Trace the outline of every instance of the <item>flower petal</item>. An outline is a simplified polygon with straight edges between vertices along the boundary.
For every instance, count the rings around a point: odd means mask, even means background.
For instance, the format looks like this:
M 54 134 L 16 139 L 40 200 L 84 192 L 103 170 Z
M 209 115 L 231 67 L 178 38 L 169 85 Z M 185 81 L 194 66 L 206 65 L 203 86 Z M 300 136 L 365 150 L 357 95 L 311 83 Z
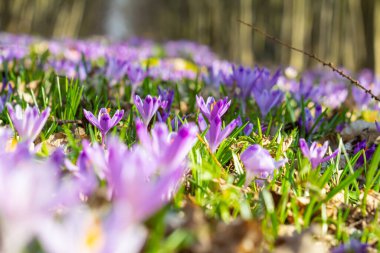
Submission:
M 100 129 L 100 127 L 98 119 L 90 112 L 84 109 L 83 108 L 84 115 L 89 122 L 95 126 Z

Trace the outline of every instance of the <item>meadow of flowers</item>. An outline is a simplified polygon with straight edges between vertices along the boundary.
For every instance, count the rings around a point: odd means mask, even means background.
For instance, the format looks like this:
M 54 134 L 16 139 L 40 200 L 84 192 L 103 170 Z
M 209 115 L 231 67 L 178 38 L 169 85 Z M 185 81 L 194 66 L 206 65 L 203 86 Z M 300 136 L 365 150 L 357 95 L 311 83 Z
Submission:
M 206 46 L 187 41 L 172 41 L 161 43 L 136 38 L 121 42 L 111 42 L 105 39 L 89 40 L 47 40 L 27 36 L 0 34 L 0 65 L 2 76 L 0 107 L 0 251 L 8 253 L 21 252 L 195 252 L 375 252 L 380 249 L 380 169 L 380 123 L 380 104 L 363 91 L 329 69 L 311 69 L 301 73 L 290 67 L 279 68 L 249 67 L 221 60 Z M 348 73 L 376 95 L 380 96 L 380 81 L 371 70 L 366 69 L 356 73 Z

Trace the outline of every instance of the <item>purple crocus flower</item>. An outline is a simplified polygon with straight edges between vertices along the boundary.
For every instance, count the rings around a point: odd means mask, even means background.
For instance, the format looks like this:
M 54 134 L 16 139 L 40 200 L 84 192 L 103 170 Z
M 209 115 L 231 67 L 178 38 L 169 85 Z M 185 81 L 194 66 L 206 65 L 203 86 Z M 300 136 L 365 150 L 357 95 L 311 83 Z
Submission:
M 197 128 L 194 123 L 185 124 L 176 132 L 170 133 L 165 123 L 156 123 L 151 131 L 151 137 L 141 121 L 136 121 L 136 131 L 142 147 L 149 153 L 149 157 L 155 160 L 158 165 L 166 170 L 177 167 L 184 161 L 188 153 L 189 153 L 197 138 Z
M 185 172 L 183 166 L 181 171 L 174 170 L 166 171 L 162 171 L 156 175 L 148 177 L 145 172 L 149 170 L 155 171 L 157 167 L 156 163 L 152 163 L 147 159 L 147 154 L 141 149 L 137 149 L 133 152 L 128 151 L 123 153 L 120 152 L 114 153 L 113 144 L 108 145 L 113 148 L 109 149 L 110 155 L 109 164 L 112 181 L 108 182 L 112 184 L 112 195 L 114 206 L 118 209 L 124 207 L 130 212 L 124 214 L 125 218 L 134 221 L 143 221 L 169 201 L 177 187 L 178 184 Z M 118 162 L 117 159 L 125 161 L 123 162 Z
M 231 100 L 228 101 L 228 96 L 223 99 L 221 99 L 216 102 L 214 98 L 209 96 L 205 104 L 204 98 L 200 96 L 196 96 L 197 104 L 201 111 L 203 115 L 207 118 L 209 122 L 213 121 L 216 117 L 222 118 L 222 117 L 227 111 L 230 106 L 231 102 Z
M 359 83 L 369 90 L 371 90 L 374 95 L 378 95 L 380 92 L 380 81 L 377 79 L 372 71 L 368 69 L 364 69 L 359 73 L 358 78 Z M 371 101 L 371 99 L 370 95 L 366 93 L 361 89 L 353 85 L 352 90 L 352 95 L 354 100 L 356 104 L 360 109 L 364 109 L 368 107 Z
M 258 73 L 258 77 L 254 84 L 252 91 L 258 93 L 262 92 L 265 90 L 272 90 L 272 88 L 276 85 L 281 74 L 281 70 L 279 69 L 271 76 L 270 72 L 268 69 L 264 68 L 261 69 L 257 68 L 256 69 L 259 74 Z
M 146 126 L 148 126 L 151 120 L 159 108 L 160 106 L 165 109 L 167 105 L 167 101 L 161 101 L 161 97 L 153 97 L 149 95 L 144 98 L 146 99 L 142 100 L 138 95 L 135 95 L 134 103 L 140 114 L 142 118 L 145 125 Z
M 215 88 L 219 88 L 220 84 L 224 82 L 225 82 L 226 85 L 230 85 L 233 83 L 229 80 L 228 79 L 226 83 L 224 79 L 225 77 L 227 78 L 231 76 L 232 69 L 230 63 L 226 61 L 214 61 L 211 66 L 207 67 L 207 73 L 204 73 L 202 76 L 205 83 L 210 86 L 214 86 Z
M 277 106 L 282 102 L 284 95 L 282 91 L 278 90 L 263 90 L 259 92 L 258 92 L 254 90 L 254 95 L 256 102 L 260 109 L 262 116 L 265 117 L 269 112 L 272 108 Z
M 123 79 L 126 74 L 128 66 L 129 66 L 127 61 L 126 60 L 122 60 L 112 57 L 108 57 L 107 60 L 107 65 L 105 69 L 105 75 L 109 81 L 111 86 L 113 86 L 121 80 Z
M 66 157 L 65 152 L 64 154 L 64 149 L 60 147 L 58 147 L 51 153 L 48 160 L 57 168 L 58 174 L 61 172 L 61 170 L 60 172 L 61 167 L 65 165 Z
M 364 150 L 366 161 L 369 161 L 372 157 L 374 154 L 376 149 L 376 145 L 374 144 L 368 148 L 367 147 L 367 142 L 368 141 L 364 140 L 355 145 L 354 150 L 354 156 L 362 150 Z M 360 155 L 355 165 L 355 168 L 357 168 L 361 167 L 364 163 L 364 159 L 363 155 Z
M 106 217 L 92 210 L 86 206 L 81 206 L 65 210 L 65 212 L 59 213 L 59 217 L 48 220 L 36 227 L 39 242 L 43 248 L 45 252 L 63 253 L 70 252 L 93 252 L 100 253 L 121 252 L 136 253 L 141 252 L 145 239 L 147 235 L 147 231 L 141 222 L 131 221 L 126 218 L 134 207 L 126 208 L 128 207 L 118 205 L 111 208 L 110 212 L 106 212 Z M 10 251 L 13 252 L 21 252 L 19 251 Z
M 137 86 L 146 78 L 147 74 L 141 67 L 132 65 L 129 65 L 126 71 L 129 79 L 133 87 L 133 90 L 136 90 Z
M 159 86 L 158 88 L 158 92 L 163 101 L 166 101 L 166 106 L 162 111 L 157 113 L 158 118 L 160 122 L 166 122 L 170 114 L 171 108 L 174 98 L 174 90 L 169 90 L 161 89 Z
M 341 133 L 344 129 L 346 127 L 346 123 L 342 123 L 337 125 L 335 130 L 339 133 Z
M 106 176 L 107 170 L 107 160 L 105 152 L 103 148 L 97 143 L 95 143 L 91 145 L 90 144 L 87 140 L 83 140 L 82 145 L 83 148 L 77 160 L 78 172 L 82 172 L 89 171 L 89 167 L 92 167 L 92 171 L 102 180 L 104 180 Z
M 313 74 L 309 72 L 306 72 L 303 76 L 299 82 L 292 82 L 291 85 L 290 91 L 295 99 L 299 102 L 303 99 L 305 101 L 311 99 L 316 102 L 316 97 L 315 95 L 319 93 L 319 88 L 313 84 L 315 78 Z
M 106 165 L 106 158 L 104 149 L 97 143 L 92 146 L 85 139 L 82 144 L 83 148 L 79 155 L 77 160 L 76 165 L 71 165 L 69 169 L 73 176 L 73 179 L 81 195 L 88 196 L 96 189 L 98 185 L 98 181 L 96 176 L 103 180 L 105 176 L 103 175 L 107 172 Z
M 368 244 L 361 243 L 361 242 L 355 239 L 353 239 L 347 244 L 343 244 L 339 246 L 332 249 L 331 252 L 332 253 L 353 253 L 367 253 L 368 251 Z
M 232 69 L 233 72 L 232 75 L 233 78 L 240 90 L 239 96 L 245 101 L 251 93 L 256 81 L 259 77 L 260 76 L 260 72 L 256 68 L 253 70 L 249 68 L 244 68 L 243 66 L 239 66 L 237 69 L 233 64 Z
M 249 136 L 253 130 L 253 124 L 249 122 L 248 123 L 244 128 L 243 131 L 244 135 Z M 243 123 L 240 116 L 239 115 L 237 119 L 238 121 L 238 125 L 236 126 L 240 127 L 243 126 Z M 198 121 L 199 123 L 199 118 Z M 249 120 L 248 118 L 247 120 Z
M 256 68 L 258 73 L 258 77 L 255 81 L 252 91 L 254 97 L 260 109 L 262 116 L 265 117 L 273 107 L 278 106 L 282 101 L 284 95 L 282 91 L 278 90 L 273 90 L 273 88 L 277 83 L 281 73 L 278 69 L 273 76 L 270 75 L 270 71 L 265 68 L 261 69 Z
M 186 171 L 186 167 L 185 159 L 193 144 L 195 139 L 195 135 L 191 129 L 197 129 L 192 126 L 187 127 L 179 131 L 174 138 L 170 137 L 163 124 L 159 124 L 158 128 L 153 131 L 151 139 L 143 124 L 139 124 L 138 130 L 141 145 L 135 145 L 132 153 L 125 145 L 115 138 L 108 139 L 108 172 L 106 175 L 108 186 L 111 191 L 113 200 L 118 207 L 126 207 L 131 212 L 124 216 L 128 219 L 135 221 L 142 221 L 152 214 L 165 204 L 174 194 Z
M 49 219 L 51 215 L 51 211 L 57 190 L 58 180 L 53 170 L 49 167 L 47 163 L 39 163 L 31 159 L 25 159 L 14 168 L 12 160 L 9 164 L 9 160 L 6 157 L 0 164 L 0 206 L 1 212 L 0 217 L 2 221 L 0 230 L 3 235 L 2 242 L 0 248 L 0 252 L 22 252 L 23 248 L 29 243 L 32 238 L 36 236 L 36 229 Z
M 167 126 L 163 123 L 158 123 L 153 127 L 151 136 L 142 122 L 138 120 L 136 123 L 136 131 L 141 143 L 135 145 L 132 152 L 122 143 L 116 138 L 107 139 L 108 153 L 104 159 L 100 159 L 97 163 L 98 158 L 89 158 L 93 167 L 100 165 L 101 169 L 104 173 L 107 183 L 110 196 L 117 198 L 126 198 L 128 194 L 132 198 L 127 201 L 140 201 L 142 205 L 144 197 L 140 200 L 132 194 L 135 191 L 129 191 L 131 187 L 136 187 L 144 181 L 143 185 L 147 185 L 146 192 L 141 192 L 142 195 L 147 194 L 153 194 L 153 189 L 147 189 L 151 187 L 161 191 L 156 194 L 161 195 L 149 204 L 161 206 L 163 199 L 168 200 L 175 192 L 178 188 L 179 184 L 185 173 L 187 168 L 186 158 L 196 140 L 197 127 L 193 124 L 188 124 L 181 127 L 177 133 L 169 133 Z M 145 209 L 138 214 L 144 216 L 144 212 L 151 213 L 154 208 L 150 205 L 140 206 L 135 207 Z M 103 169 L 102 162 L 105 158 L 108 168 Z M 139 181 L 128 177 L 140 177 Z M 164 185 L 154 185 L 160 181 Z M 89 154 L 90 157 L 95 154 Z M 156 187 L 165 187 L 163 188 L 155 188 Z M 123 179 L 123 175 L 127 177 Z M 128 173 L 123 171 L 129 171 Z
M 320 116 L 322 113 L 322 108 L 318 103 L 315 108 L 315 114 L 314 118 L 313 116 L 308 108 L 306 108 L 304 109 L 305 117 L 305 124 L 302 116 L 301 114 L 298 121 L 301 126 L 304 126 L 307 134 L 311 134 L 311 132 L 310 132 L 314 125 L 313 133 L 319 127 L 322 122 L 321 118 L 316 126 L 314 126 L 316 122 L 316 121 Z
M 270 154 L 269 151 L 257 144 L 255 144 L 248 147 L 241 155 L 241 159 L 246 169 L 246 181 L 245 185 L 247 185 L 251 182 L 254 177 L 261 178 L 257 181 L 260 185 L 263 183 L 262 179 L 266 179 L 272 176 L 275 169 L 279 168 L 285 164 L 287 160 L 283 159 L 278 161 L 275 161 Z
M 117 110 L 112 118 L 110 117 L 109 112 L 106 108 L 101 108 L 98 115 L 98 119 L 90 112 L 84 109 L 84 114 L 87 120 L 96 127 L 100 130 L 102 138 L 102 144 L 104 144 L 106 134 L 107 134 L 110 129 L 117 125 L 117 124 L 122 118 L 124 114 L 124 110 Z
M 321 81 L 319 88 L 319 94 L 317 94 L 319 102 L 327 107 L 334 109 L 340 107 L 346 99 L 348 95 L 348 92 L 345 81 L 344 79 L 338 77 L 334 79 L 334 77 L 329 76 L 325 76 Z
M 244 135 L 248 136 L 252 133 L 253 129 L 253 123 L 248 123 L 243 130 Z
M 380 133 L 380 125 L 376 120 L 375 122 L 376 128 L 379 133 Z
M 31 143 L 35 140 L 43 128 L 47 120 L 50 113 L 50 107 L 47 108 L 40 114 L 37 107 L 31 107 L 27 106 L 24 112 L 19 104 L 16 105 L 15 110 L 11 104 L 7 103 L 6 105 L 11 119 L 13 124 L 19 135 L 21 139 Z
M 24 247 L 34 238 L 37 236 L 36 232 L 52 219 L 55 212 L 59 207 L 60 210 L 68 208 L 78 203 L 78 199 L 76 195 L 76 185 L 71 183 L 67 180 L 62 180 L 52 168 L 51 160 L 37 160 L 34 156 L 19 157 L 17 165 L 13 162 L 14 158 L 10 155 L 2 157 L 0 165 L 0 217 L 1 221 L 0 231 L 3 236 L 0 248 L 0 252 L 22 252 Z
M 301 114 L 298 121 L 300 125 L 305 127 L 306 133 L 310 133 L 309 132 L 312 127 L 314 123 L 314 119 L 309 109 L 307 108 L 305 108 L 304 111 L 305 123 Z
M 335 150 L 330 156 L 324 157 L 327 151 L 328 147 L 328 141 L 324 142 L 323 146 L 316 142 L 313 142 L 309 149 L 308 145 L 305 140 L 306 139 L 300 138 L 299 143 L 301 151 L 306 158 L 308 158 L 311 163 L 313 169 L 317 168 L 320 163 L 326 162 L 337 156 L 338 152 L 339 154 L 339 149 Z
M 232 87 L 235 81 L 235 77 L 229 72 L 220 72 L 221 80 L 223 84 L 227 87 Z
M 223 140 L 227 138 L 230 134 L 236 127 L 238 125 L 239 121 L 238 119 L 235 119 L 228 124 L 223 130 L 222 127 L 222 122 L 221 118 L 217 116 L 210 123 L 210 127 L 206 135 L 206 138 L 210 147 L 211 151 L 214 153 L 217 149 Z

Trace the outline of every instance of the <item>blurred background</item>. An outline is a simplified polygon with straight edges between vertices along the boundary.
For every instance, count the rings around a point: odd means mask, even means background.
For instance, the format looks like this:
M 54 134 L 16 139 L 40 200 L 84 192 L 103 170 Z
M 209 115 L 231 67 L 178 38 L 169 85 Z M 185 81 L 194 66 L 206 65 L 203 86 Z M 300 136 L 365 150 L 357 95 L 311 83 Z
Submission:
M 274 36 L 294 46 L 314 53 L 323 59 L 345 67 L 352 72 L 366 67 L 374 69 L 380 75 L 380 0 L 374 0 L 244 0 L 0 0 L 0 31 L 21 34 L 28 34 L 59 38 L 67 37 L 82 38 L 104 35 L 114 39 L 121 39 L 133 36 L 138 36 L 159 41 L 185 39 L 208 45 L 222 58 L 247 65 L 261 64 L 272 65 L 290 65 L 300 69 L 318 64 L 305 56 L 267 40 L 247 27 L 237 22 L 238 19 L 254 24 Z

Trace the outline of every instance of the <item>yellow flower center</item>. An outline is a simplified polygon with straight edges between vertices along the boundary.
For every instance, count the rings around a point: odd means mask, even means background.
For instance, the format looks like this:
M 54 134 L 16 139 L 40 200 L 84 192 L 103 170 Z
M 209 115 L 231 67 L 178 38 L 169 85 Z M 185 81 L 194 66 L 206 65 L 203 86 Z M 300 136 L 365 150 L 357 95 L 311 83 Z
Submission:
M 6 144 L 6 152 L 11 152 L 15 150 L 17 145 L 17 143 L 18 143 L 16 138 L 11 138 L 13 139 L 9 139 Z
M 214 107 L 217 103 L 216 101 L 210 105 L 210 107 L 211 111 L 212 111 Z
M 104 242 L 104 236 L 100 220 L 95 218 L 87 229 L 84 240 L 84 248 L 90 252 L 96 252 L 101 249 L 102 246 Z

